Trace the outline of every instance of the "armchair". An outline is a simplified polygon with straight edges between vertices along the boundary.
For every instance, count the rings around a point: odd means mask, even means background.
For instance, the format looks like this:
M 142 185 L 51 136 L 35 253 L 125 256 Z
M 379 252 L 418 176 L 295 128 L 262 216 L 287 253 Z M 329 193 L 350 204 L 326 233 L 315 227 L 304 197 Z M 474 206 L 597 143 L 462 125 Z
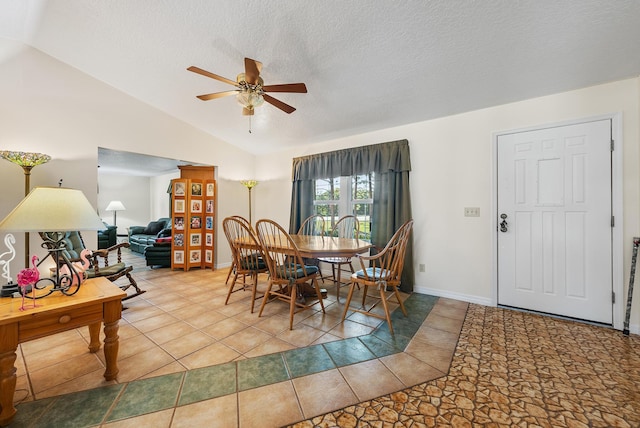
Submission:
M 106 228 L 97 232 L 98 240 L 98 249 L 106 249 L 113 246 L 117 244 L 117 226 L 113 226 L 105 224 Z

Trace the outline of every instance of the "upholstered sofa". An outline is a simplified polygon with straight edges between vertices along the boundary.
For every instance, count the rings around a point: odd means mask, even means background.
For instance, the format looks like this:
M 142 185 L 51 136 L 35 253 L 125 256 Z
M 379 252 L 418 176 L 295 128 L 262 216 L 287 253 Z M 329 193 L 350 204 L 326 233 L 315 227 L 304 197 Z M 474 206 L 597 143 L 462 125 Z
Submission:
M 161 218 L 156 221 L 152 221 L 146 226 L 130 226 L 128 235 L 130 247 L 132 251 L 144 254 L 146 248 L 152 246 L 155 242 L 157 237 L 166 229 L 171 229 L 171 218 Z
M 116 245 L 117 239 L 117 226 L 108 225 L 104 223 L 106 228 L 97 232 L 98 240 L 98 249 L 106 249 Z

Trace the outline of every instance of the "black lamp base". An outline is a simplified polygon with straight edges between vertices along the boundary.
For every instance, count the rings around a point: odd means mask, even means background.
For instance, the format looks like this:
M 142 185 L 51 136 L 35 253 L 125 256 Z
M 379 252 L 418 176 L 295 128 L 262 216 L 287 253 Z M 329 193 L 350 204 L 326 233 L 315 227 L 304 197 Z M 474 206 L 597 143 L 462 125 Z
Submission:
M 18 285 L 12 282 L 7 284 L 3 285 L 0 291 L 0 297 L 13 297 L 13 294 L 17 292 L 20 293 L 20 289 Z

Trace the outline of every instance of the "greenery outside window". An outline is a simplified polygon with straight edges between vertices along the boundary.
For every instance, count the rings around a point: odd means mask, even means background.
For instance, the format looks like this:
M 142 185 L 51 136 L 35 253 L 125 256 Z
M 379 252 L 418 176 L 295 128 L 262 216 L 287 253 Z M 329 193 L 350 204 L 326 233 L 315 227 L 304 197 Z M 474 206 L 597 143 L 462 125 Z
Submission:
M 345 215 L 354 215 L 358 218 L 360 229 L 360 239 L 371 239 L 371 222 L 374 186 L 374 173 L 367 174 L 323 179 L 315 179 L 314 213 L 322 215 L 325 220 L 326 233 L 330 231 L 338 220 Z

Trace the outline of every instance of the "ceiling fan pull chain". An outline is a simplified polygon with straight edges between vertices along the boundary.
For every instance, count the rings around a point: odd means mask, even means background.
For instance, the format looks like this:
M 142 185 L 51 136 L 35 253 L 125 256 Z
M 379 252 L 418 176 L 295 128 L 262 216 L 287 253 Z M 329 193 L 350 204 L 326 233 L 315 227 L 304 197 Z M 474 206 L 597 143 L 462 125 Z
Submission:
M 249 116 L 249 131 L 247 131 L 251 134 L 252 133 L 251 128 L 251 116 Z

